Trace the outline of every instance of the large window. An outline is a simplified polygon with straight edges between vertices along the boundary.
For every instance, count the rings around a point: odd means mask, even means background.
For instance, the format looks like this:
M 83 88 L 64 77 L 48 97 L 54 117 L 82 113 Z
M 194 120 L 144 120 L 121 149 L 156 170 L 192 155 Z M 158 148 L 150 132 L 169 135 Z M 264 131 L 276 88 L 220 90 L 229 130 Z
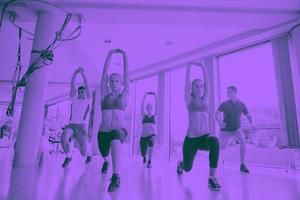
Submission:
M 248 144 L 250 144 L 256 147 L 265 148 L 279 147 L 282 142 L 282 131 L 280 123 L 280 115 L 278 101 L 278 97 L 275 76 L 271 45 L 268 43 L 242 50 L 219 57 L 220 97 L 221 102 L 227 99 L 226 94 L 227 87 L 231 85 L 237 86 L 238 90 L 238 97 L 247 105 L 248 109 L 253 117 L 254 121 L 257 125 L 257 130 L 252 130 L 244 116 L 242 119 L 242 128 L 246 136 Z

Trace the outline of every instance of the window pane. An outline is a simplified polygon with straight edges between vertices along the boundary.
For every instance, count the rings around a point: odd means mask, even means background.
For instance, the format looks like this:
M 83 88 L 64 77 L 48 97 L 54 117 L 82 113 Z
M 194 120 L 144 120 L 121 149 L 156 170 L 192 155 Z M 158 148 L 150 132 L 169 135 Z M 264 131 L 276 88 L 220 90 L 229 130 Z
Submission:
M 238 90 L 238 98 L 244 102 L 248 108 L 254 120 L 258 127 L 258 130 L 249 129 L 249 124 L 245 117 L 242 117 L 242 128 L 246 136 L 248 143 L 256 147 L 266 148 L 269 147 L 276 147 L 280 146 L 282 137 L 282 131 L 280 123 L 280 116 L 274 67 L 271 47 L 270 43 L 268 43 L 222 56 L 219 59 L 220 91 L 221 102 L 227 100 L 227 87 L 231 85 L 237 86 Z

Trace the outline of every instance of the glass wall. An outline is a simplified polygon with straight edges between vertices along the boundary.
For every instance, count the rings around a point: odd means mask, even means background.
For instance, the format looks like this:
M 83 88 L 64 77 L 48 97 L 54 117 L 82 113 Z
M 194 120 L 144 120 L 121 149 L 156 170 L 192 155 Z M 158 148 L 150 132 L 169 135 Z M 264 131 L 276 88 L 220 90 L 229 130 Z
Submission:
M 251 129 L 247 120 L 243 116 L 242 121 L 242 128 L 246 136 L 248 144 L 254 147 L 263 148 L 270 148 L 281 147 L 283 135 L 280 122 L 280 115 L 277 90 L 271 45 L 270 43 L 266 43 L 260 45 L 242 50 L 219 57 L 219 71 L 220 103 L 227 99 L 226 92 L 228 86 L 233 85 L 237 86 L 238 90 L 238 98 L 244 102 L 247 106 L 249 111 L 253 117 L 254 121 L 257 126 L 258 130 Z

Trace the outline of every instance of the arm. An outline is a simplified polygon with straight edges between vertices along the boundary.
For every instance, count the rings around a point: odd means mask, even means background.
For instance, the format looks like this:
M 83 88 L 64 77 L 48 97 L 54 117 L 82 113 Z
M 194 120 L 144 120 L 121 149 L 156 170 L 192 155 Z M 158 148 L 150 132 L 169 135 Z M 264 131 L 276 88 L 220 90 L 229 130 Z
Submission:
M 190 63 L 187 68 L 186 72 L 186 76 L 185 91 L 185 101 L 187 105 L 190 102 L 191 94 L 190 95 L 191 85 L 190 81 L 191 77 L 191 63 Z
M 253 119 L 251 115 L 249 114 L 251 113 L 249 113 L 245 115 L 248 120 L 252 125 L 253 123 Z
M 80 68 L 81 72 L 80 70 L 83 79 L 86 90 L 86 94 L 89 99 L 91 98 L 91 94 L 89 85 L 86 77 L 85 72 L 83 68 Z
M 129 72 L 128 67 L 128 61 L 126 53 L 122 50 L 117 50 L 123 55 L 124 69 L 124 76 L 123 74 L 124 86 L 123 95 L 124 95 L 126 99 L 128 99 L 130 88 Z
M 143 118 L 145 115 L 145 101 L 148 94 L 149 93 L 146 93 L 143 98 L 141 106 L 141 114 Z
M 201 67 L 203 75 L 203 79 L 204 89 L 203 97 L 207 98 L 208 100 L 210 96 L 209 91 L 209 78 L 208 73 L 203 63 L 201 63 Z
M 253 122 L 253 119 L 246 106 L 245 104 L 244 106 L 243 113 L 251 124 L 254 129 L 255 127 L 255 126 Z
M 73 74 L 71 80 L 70 96 L 70 98 L 72 98 L 76 96 L 76 92 L 75 81 L 76 75 L 79 73 L 78 68 Z
M 155 110 L 154 114 L 157 118 L 159 111 L 158 99 L 156 93 L 153 93 L 155 101 Z
M 101 85 L 101 99 L 103 100 L 105 96 L 109 93 L 108 82 L 109 77 L 108 76 L 109 65 L 111 58 L 112 55 L 114 51 L 113 49 L 112 51 L 110 51 L 107 57 L 106 58 L 106 59 L 103 70 L 102 74 Z
M 217 110 L 215 113 L 215 120 L 220 124 L 222 121 L 222 116 L 221 118 L 222 114 L 221 111 Z
M 223 121 L 222 113 L 223 109 L 223 105 L 222 107 L 223 104 L 221 104 L 218 109 L 215 113 L 215 119 L 218 123 L 221 128 L 225 128 L 226 126 L 226 125 Z

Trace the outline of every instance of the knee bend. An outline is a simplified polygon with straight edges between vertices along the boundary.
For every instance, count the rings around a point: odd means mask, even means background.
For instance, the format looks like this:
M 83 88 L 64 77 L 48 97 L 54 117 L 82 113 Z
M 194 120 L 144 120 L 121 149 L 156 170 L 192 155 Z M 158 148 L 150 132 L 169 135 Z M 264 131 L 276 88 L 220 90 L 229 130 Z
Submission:
M 154 146 L 154 142 L 151 140 L 149 143 L 149 147 L 153 147 Z

